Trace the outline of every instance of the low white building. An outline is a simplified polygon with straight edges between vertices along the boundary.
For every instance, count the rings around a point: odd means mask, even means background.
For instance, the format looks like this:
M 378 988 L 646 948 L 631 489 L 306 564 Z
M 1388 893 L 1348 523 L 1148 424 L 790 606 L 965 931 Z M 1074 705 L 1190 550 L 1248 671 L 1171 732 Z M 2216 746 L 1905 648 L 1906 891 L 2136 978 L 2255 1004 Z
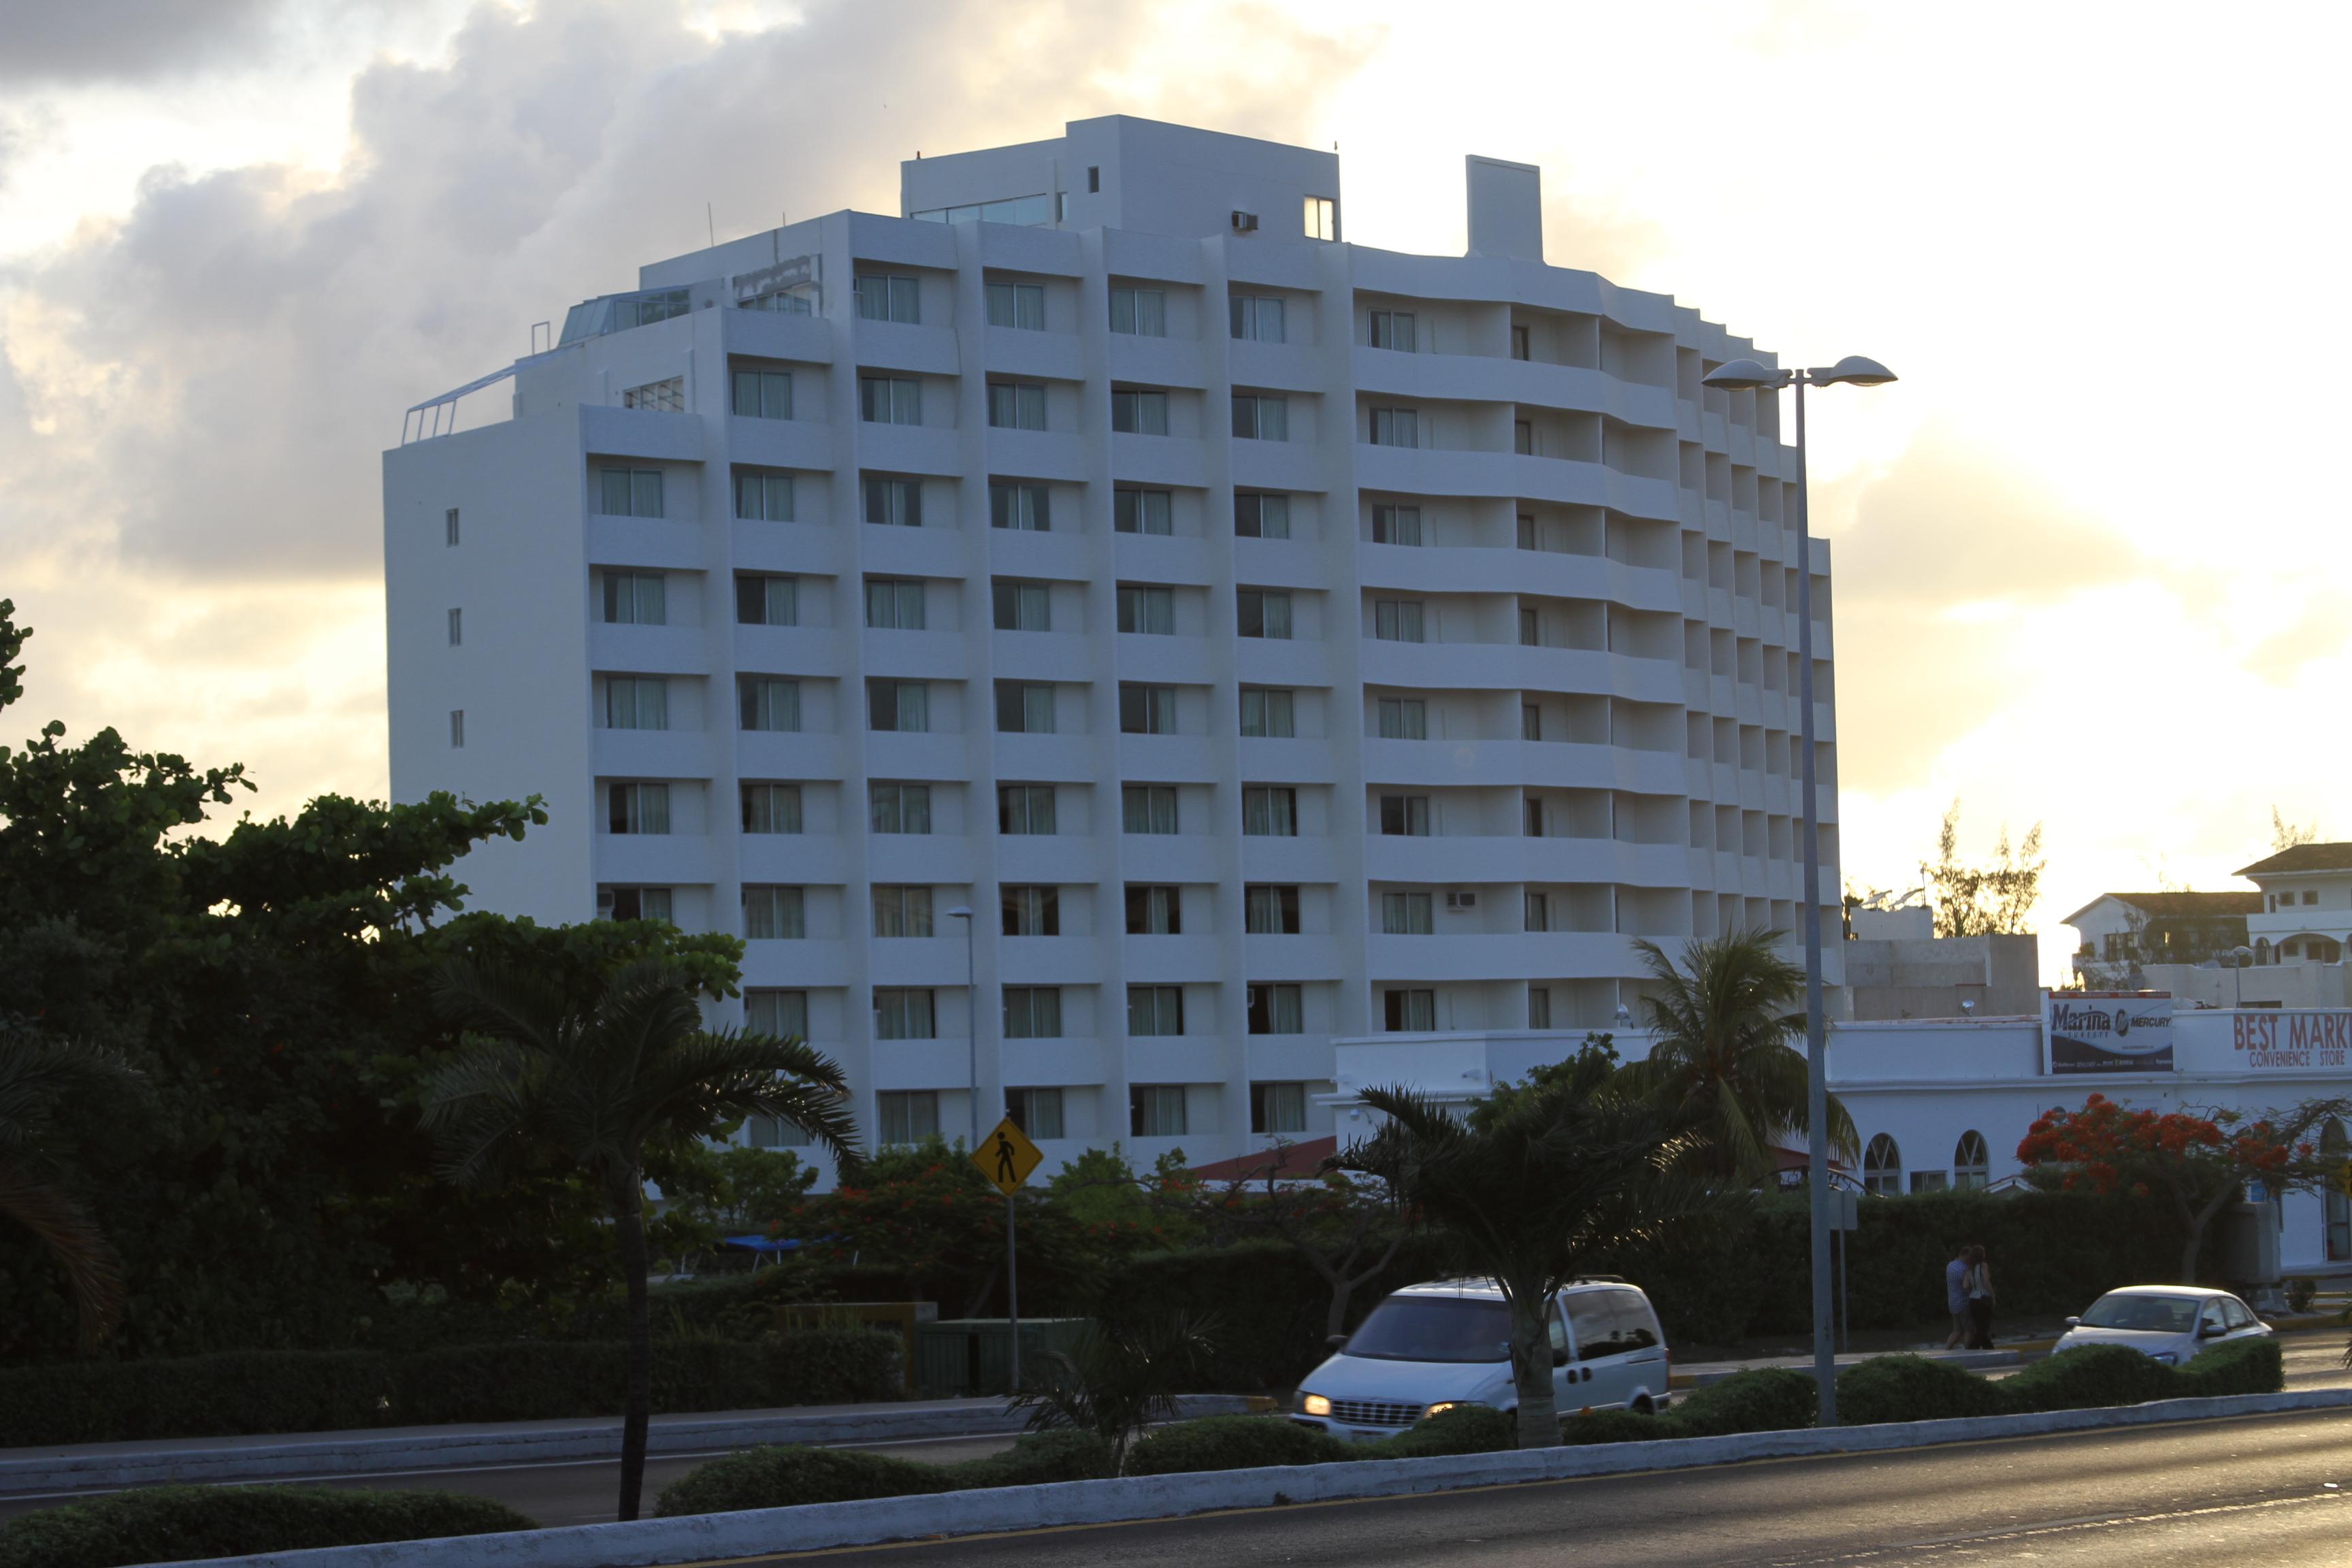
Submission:
M 2275 962 L 2340 963 L 2352 938 L 2352 841 L 2295 845 L 2239 870 L 2236 874 L 2253 881 L 2260 890 L 2261 908 L 2248 915 L 2247 925 L 2257 964 Z
M 2171 1048 L 2149 1059 L 2170 1068 L 2146 1071 L 2055 1072 L 2040 1016 L 1836 1023 L 1829 1031 L 1829 1082 L 1854 1121 L 1865 1152 L 1860 1178 L 1869 1191 L 1889 1194 L 1990 1186 L 2019 1176 L 2018 1146 L 2037 1117 L 2055 1108 L 2078 1109 L 2093 1091 L 2132 1108 L 2282 1110 L 2311 1098 L 2352 1094 L 2352 1010 L 2182 1010 L 2173 1016 Z M 1405 1086 L 1444 1101 L 1466 1102 L 1578 1049 L 1582 1031 L 1481 1031 L 1336 1040 L 1337 1089 L 1332 1098 L 1341 1143 L 1370 1131 L 1373 1120 L 1360 1098 L 1368 1086 Z M 2352 1202 L 2333 1194 L 2288 1194 L 2281 1207 L 2281 1262 L 2289 1275 L 2352 1266 Z M 1619 1029 L 1614 1043 L 1628 1059 L 1647 1056 L 1648 1031 Z M 2333 1125 L 2325 1142 L 2352 1153 L 2343 1125 Z

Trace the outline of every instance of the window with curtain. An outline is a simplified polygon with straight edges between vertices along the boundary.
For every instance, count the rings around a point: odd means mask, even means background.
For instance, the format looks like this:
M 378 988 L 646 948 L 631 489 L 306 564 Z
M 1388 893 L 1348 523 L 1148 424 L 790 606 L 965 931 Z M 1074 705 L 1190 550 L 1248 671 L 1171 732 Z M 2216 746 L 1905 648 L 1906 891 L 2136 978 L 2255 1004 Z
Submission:
M 750 940 L 798 940 L 805 937 L 803 889 L 796 886 L 746 885 L 742 890 L 745 937 Z
M 884 1146 L 915 1145 L 939 1134 L 940 1127 L 937 1090 L 885 1091 L 877 1092 L 877 1142 Z
M 1514 422 L 1514 452 L 1517 455 L 1535 455 L 1536 451 L 1533 426 L 1531 421 L 1518 420 Z
M 739 684 L 740 727 L 748 731 L 797 732 L 801 728 L 800 690 L 795 680 L 752 677 L 741 679 Z
M 868 682 L 869 729 L 877 732 L 928 732 L 928 684 L 924 681 L 871 679 Z
M 862 483 L 863 517 L 868 524 L 918 527 L 922 523 L 920 480 L 866 477 Z
M 1431 830 L 1430 801 L 1428 796 L 1383 795 L 1380 799 L 1380 831 L 1384 836 L 1427 837 Z
M 1382 698 L 1378 700 L 1378 733 L 1381 738 L 1420 740 L 1426 738 L 1425 703 L 1423 700 Z
M 1129 1016 L 1128 1033 L 1134 1037 L 1180 1037 L 1183 1032 L 1183 994 L 1181 985 L 1129 985 L 1128 990 Z
M 1006 1115 L 1032 1140 L 1038 1141 L 1060 1139 L 1065 1136 L 1064 1093 L 1060 1087 L 1011 1089 L 1007 1090 Z
M 1390 1032 L 1427 1032 L 1435 1029 L 1433 989 L 1391 989 L 1383 993 L 1383 1018 L 1385 1029 Z
M 873 915 L 873 935 L 877 938 L 928 938 L 934 935 L 932 888 L 925 886 L 876 884 L 870 889 Z
M 1051 597 L 1048 584 L 998 578 L 992 584 L 994 628 L 1001 631 L 1051 631 Z
M 1172 492 L 1163 489 L 1120 488 L 1114 490 L 1114 524 L 1116 532 L 1163 536 L 1172 533 Z
M 1290 498 L 1287 494 L 1244 491 L 1235 494 L 1235 531 L 1237 536 L 1271 539 L 1287 539 L 1291 537 Z
M 1372 510 L 1372 542 L 1418 547 L 1424 543 L 1421 509 L 1417 506 L 1377 505 Z
M 812 1147 L 814 1140 L 806 1131 L 789 1120 L 754 1113 L 744 1120 L 743 1134 L 746 1144 L 754 1149 L 785 1149 L 797 1150 Z
M 1243 794 L 1244 836 L 1296 837 L 1297 831 L 1297 792 L 1293 786 L 1244 786 Z
M 1173 635 L 1173 591 L 1166 587 L 1133 585 L 1122 585 L 1117 589 L 1117 629 L 1121 633 L 1154 635 Z
M 793 379 L 788 372 L 738 369 L 732 373 L 732 412 L 739 416 L 786 420 L 793 418 Z
M 1424 607 L 1422 602 L 1414 600 L 1377 600 L 1374 605 L 1374 635 L 1377 639 L 1417 643 L 1424 641 Z
M 739 470 L 734 475 L 735 517 L 745 521 L 788 521 L 794 520 L 794 489 L 793 475 L 779 473 Z
M 1109 306 L 1110 331 L 1115 333 L 1156 337 L 1167 336 L 1166 299 L 1165 290 L 1130 288 L 1115 288 L 1110 290 Z
M 1546 813 L 1544 801 L 1538 797 L 1523 798 L 1523 833 L 1525 837 L 1541 837 L 1546 836 Z
M 666 625 L 666 577 L 663 574 L 607 571 L 603 574 L 603 614 L 606 624 Z
M 1112 429 L 1116 433 L 1163 436 L 1169 435 L 1168 395 L 1164 390 L 1115 388 L 1111 394 Z
M 1121 683 L 1118 697 L 1121 732 L 1149 734 L 1171 734 L 1177 732 L 1176 692 L 1173 687 L 1149 686 L 1133 683 Z
M 1188 1132 L 1184 1087 L 1180 1085 L 1130 1085 L 1130 1136 L 1182 1136 Z
M 922 783 L 873 782 L 869 784 L 870 830 L 877 834 L 906 835 L 929 835 L 931 831 L 931 785 Z
M 1045 330 L 1045 290 L 1043 285 L 990 281 L 985 286 L 985 303 L 987 322 L 990 326 L 1040 331 Z
M 925 585 L 922 580 L 873 577 L 866 578 L 866 626 L 876 629 L 925 629 Z
M 667 678 L 657 677 L 634 677 L 614 676 L 606 679 L 605 727 L 617 730 L 663 731 L 667 729 Z
M 988 423 L 992 427 L 1039 431 L 1047 429 L 1045 388 L 1039 383 L 993 381 L 987 384 Z
M 1055 936 L 1059 934 L 1059 889 L 1057 886 L 1006 884 L 1000 887 L 1001 934 L 1009 937 Z
M 1050 836 L 1056 833 L 1055 785 L 1049 784 L 999 784 L 998 789 L 999 833 L 1010 836 Z
M 1409 353 L 1416 351 L 1416 320 L 1413 312 L 1391 310 L 1373 310 L 1370 312 L 1368 347 Z
M 891 321 L 912 324 L 919 322 L 919 280 L 912 276 L 861 275 L 855 279 L 855 295 L 858 317 L 865 320 Z
M 599 917 L 621 921 L 645 920 L 674 923 L 672 889 L 666 887 L 611 887 L 599 889 Z
M 992 527 L 1020 531 L 1049 531 L 1051 528 L 1048 487 L 1039 484 L 992 480 L 990 489 Z
M 1178 790 L 1172 785 L 1128 784 L 1122 786 L 1122 829 L 1124 833 L 1171 835 L 1179 831 Z
M 1055 733 L 1054 686 L 1047 683 L 1000 681 L 996 685 L 997 730 L 1002 733 Z
M 1297 984 L 1258 984 L 1247 987 L 1246 996 L 1247 1032 L 1253 1035 L 1295 1035 L 1304 1033 L 1301 989 Z
M 936 1037 L 936 1021 L 933 992 L 928 989 L 878 987 L 874 991 L 875 1037 L 878 1039 L 928 1039 Z
M 1522 709 L 1522 741 L 1536 742 L 1542 740 L 1541 708 L 1535 704 L 1523 704 Z
M 807 996 L 803 990 L 748 989 L 744 992 L 745 1026 L 751 1031 L 782 1037 L 805 1039 L 809 1035 Z
M 1252 1132 L 1262 1135 L 1276 1135 L 1303 1132 L 1307 1130 L 1307 1085 L 1302 1082 L 1255 1082 L 1251 1085 Z
M 1533 608 L 1522 608 L 1518 614 L 1520 646 L 1537 647 L 1541 645 L 1539 612 Z
M 664 478 L 662 470 L 608 467 L 599 470 L 599 510 L 603 515 L 660 518 L 666 515 L 664 506 Z
M 1551 994 L 1549 987 L 1530 986 L 1528 997 L 1528 1026 L 1532 1029 L 1545 1029 L 1552 1026 Z
M 666 835 L 670 832 L 669 785 L 666 783 L 628 783 L 609 784 L 607 823 L 610 833 L 628 835 Z
M 1005 1038 L 1057 1038 L 1062 1037 L 1061 991 L 1055 986 L 1006 986 L 1003 988 L 1003 1031 Z
M 1283 689 L 1244 688 L 1239 691 L 1240 731 L 1243 736 L 1265 738 L 1295 738 L 1295 693 Z
M 1234 340 L 1281 342 L 1285 341 L 1285 302 L 1280 297 L 1229 296 L 1229 313 L 1231 335 Z
M 1300 931 L 1299 890 L 1296 885 L 1259 885 L 1246 886 L 1244 910 L 1246 934 L 1297 934 Z
M 1283 395 L 1235 393 L 1232 400 L 1232 434 L 1237 438 L 1287 442 L 1287 399 Z
M 861 421 L 902 426 L 922 425 L 921 381 L 909 377 L 861 376 L 858 384 Z
M 778 575 L 743 574 L 736 577 L 736 610 L 739 625 L 793 626 L 798 624 L 798 579 L 793 576 Z
M 1415 408 L 1372 408 L 1370 412 L 1370 443 L 1376 446 L 1397 447 L 1416 447 L 1420 446 L 1418 421 L 1418 413 Z
M 1244 588 L 1237 590 L 1237 630 L 1241 637 L 1287 640 L 1292 637 L 1292 595 L 1286 591 Z
M 1129 884 L 1125 890 L 1126 931 L 1129 935 L 1181 934 L 1181 890 L 1176 887 Z
M 1381 895 L 1382 933 L 1387 934 L 1433 934 L 1432 895 L 1424 891 L 1402 892 L 1386 892 Z
M 795 784 L 746 783 L 740 786 L 742 832 L 749 834 L 799 834 L 803 832 L 803 805 L 801 786 Z
M 1541 891 L 1528 891 L 1524 896 L 1524 930 L 1532 932 L 1549 931 L 1551 928 L 1549 894 Z

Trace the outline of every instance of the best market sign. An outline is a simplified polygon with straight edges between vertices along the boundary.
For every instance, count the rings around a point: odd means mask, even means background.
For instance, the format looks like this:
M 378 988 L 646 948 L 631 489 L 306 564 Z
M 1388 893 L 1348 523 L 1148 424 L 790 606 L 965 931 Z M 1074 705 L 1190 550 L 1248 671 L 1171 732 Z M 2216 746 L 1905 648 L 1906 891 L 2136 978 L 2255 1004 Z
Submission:
M 2234 1013 L 2232 1019 L 2232 1045 L 2239 1067 L 2260 1070 L 2307 1070 L 2347 1068 L 2347 1051 L 2352 1051 L 2352 1011 L 2269 1011 Z

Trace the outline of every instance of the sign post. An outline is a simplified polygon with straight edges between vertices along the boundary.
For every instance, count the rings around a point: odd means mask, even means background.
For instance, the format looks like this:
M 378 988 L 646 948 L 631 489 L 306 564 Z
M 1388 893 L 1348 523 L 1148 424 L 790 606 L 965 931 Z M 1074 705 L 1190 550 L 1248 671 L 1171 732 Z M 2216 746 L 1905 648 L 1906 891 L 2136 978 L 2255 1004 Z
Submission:
M 1006 1195 L 1006 1268 L 1010 1340 L 1010 1393 L 1018 1394 L 1021 1388 L 1016 1243 L 1016 1194 L 1043 1159 L 1042 1153 L 1009 1116 L 990 1132 L 971 1157 L 985 1177 Z

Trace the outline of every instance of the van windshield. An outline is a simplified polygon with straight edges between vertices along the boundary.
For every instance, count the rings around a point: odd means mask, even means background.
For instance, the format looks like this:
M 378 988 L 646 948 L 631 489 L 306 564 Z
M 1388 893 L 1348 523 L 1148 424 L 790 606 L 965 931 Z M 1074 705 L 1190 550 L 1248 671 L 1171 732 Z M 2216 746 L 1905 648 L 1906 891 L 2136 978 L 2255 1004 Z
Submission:
M 1345 1345 L 1343 1353 L 1354 1357 L 1441 1363 L 1485 1363 L 1508 1360 L 1508 1309 L 1498 1300 L 1391 1296 L 1377 1306 Z
M 2193 1298 L 2112 1293 L 2099 1299 L 2082 1315 L 2081 1322 L 2089 1328 L 2185 1333 L 2196 1324 L 2200 1301 Z

